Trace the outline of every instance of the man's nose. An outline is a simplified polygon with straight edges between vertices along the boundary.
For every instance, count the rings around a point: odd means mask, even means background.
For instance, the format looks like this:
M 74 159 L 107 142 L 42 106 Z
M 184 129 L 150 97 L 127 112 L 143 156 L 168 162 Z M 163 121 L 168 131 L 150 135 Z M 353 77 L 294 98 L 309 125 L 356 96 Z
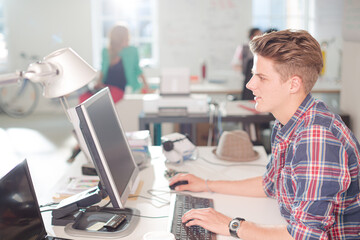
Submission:
M 253 75 L 252 77 L 246 85 L 246 89 L 247 88 L 252 91 L 253 91 L 254 87 L 254 80 L 255 76 Z

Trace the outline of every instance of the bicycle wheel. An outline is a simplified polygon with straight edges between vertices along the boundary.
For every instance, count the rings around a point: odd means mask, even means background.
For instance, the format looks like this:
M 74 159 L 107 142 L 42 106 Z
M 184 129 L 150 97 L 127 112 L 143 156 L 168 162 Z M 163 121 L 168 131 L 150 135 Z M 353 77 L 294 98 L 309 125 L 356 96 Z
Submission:
M 5 86 L 0 88 L 0 106 L 1 110 L 10 116 L 16 118 L 22 118 L 27 116 L 31 114 L 35 109 L 38 103 L 39 99 L 39 90 L 37 84 L 32 82 L 25 78 L 20 84 L 16 84 Z

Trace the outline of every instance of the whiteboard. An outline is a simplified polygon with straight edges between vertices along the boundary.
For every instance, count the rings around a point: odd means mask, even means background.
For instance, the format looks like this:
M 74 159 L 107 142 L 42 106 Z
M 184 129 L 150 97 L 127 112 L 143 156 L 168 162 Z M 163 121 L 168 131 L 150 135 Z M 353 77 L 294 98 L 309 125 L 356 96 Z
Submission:
M 201 64 L 205 61 L 207 68 L 207 72 L 213 72 L 227 70 L 231 71 L 231 60 L 237 45 L 242 44 L 247 41 L 247 33 L 249 28 L 251 28 L 251 0 L 240 1 L 236 0 L 159 0 L 158 4 L 159 40 L 159 64 L 161 68 L 170 67 L 189 67 L 191 75 L 200 75 Z

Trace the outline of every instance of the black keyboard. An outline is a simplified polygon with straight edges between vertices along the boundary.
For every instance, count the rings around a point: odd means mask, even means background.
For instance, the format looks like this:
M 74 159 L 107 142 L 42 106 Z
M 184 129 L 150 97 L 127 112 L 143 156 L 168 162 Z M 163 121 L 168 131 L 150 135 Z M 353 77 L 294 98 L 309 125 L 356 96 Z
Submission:
M 195 226 L 187 227 L 182 223 L 181 219 L 184 213 L 191 209 L 204 208 L 213 207 L 213 199 L 195 197 L 190 195 L 183 195 L 177 194 L 175 202 L 174 211 L 171 228 L 171 232 L 174 234 L 176 239 L 179 240 L 216 240 L 216 234 L 209 231 L 199 226 Z

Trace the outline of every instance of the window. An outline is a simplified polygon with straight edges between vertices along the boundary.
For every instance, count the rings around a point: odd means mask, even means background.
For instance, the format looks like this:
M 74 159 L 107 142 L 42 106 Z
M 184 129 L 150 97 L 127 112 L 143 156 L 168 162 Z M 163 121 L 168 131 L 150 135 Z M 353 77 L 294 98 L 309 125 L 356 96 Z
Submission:
M 6 70 L 8 57 L 8 51 L 6 41 L 6 34 L 5 26 L 4 7 L 3 2 L 4 1 L 0 0 L 0 72 L 2 72 Z
M 128 26 L 130 33 L 130 44 L 138 48 L 140 59 L 140 65 L 144 67 L 155 62 L 154 43 L 154 27 L 153 14 L 155 1 L 149 0 L 102 0 L 102 40 L 103 46 L 107 46 L 108 33 L 113 25 L 118 22 L 125 22 Z
M 289 28 L 296 29 L 302 29 L 309 30 L 310 19 L 309 14 L 311 0 L 253 0 L 252 10 L 253 14 L 253 26 L 261 28 L 264 31 L 270 28 L 275 28 L 281 30 Z

